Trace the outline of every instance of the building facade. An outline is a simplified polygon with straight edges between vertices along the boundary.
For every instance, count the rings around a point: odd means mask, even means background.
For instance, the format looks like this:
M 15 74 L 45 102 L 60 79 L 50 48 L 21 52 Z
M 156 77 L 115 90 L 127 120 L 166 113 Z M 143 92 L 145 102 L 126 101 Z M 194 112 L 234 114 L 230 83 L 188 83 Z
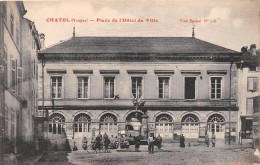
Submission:
M 231 134 L 234 138 L 238 136 L 237 125 L 238 108 L 237 103 L 237 70 L 234 62 L 240 53 L 191 37 L 82 37 L 74 37 L 39 52 L 39 92 L 38 113 L 43 116 L 48 115 L 50 121 L 44 125 L 44 135 L 53 142 L 58 140 L 62 143 L 61 139 L 81 139 L 85 136 L 89 138 L 96 136 L 98 132 L 116 136 L 129 133 L 134 129 L 134 118 L 138 119 L 140 126 L 142 113 L 147 110 L 149 130 L 153 130 L 156 135 L 160 134 L 165 140 L 172 140 L 183 134 L 187 139 L 197 141 L 204 138 L 207 131 L 209 135 L 214 131 L 220 145 L 226 144 L 227 135 Z M 135 101 L 143 102 L 142 111 L 135 107 Z
M 0 62 L 1 74 L 0 96 L 1 114 L 1 139 L 3 139 L 1 145 L 1 153 L 16 152 L 17 154 L 17 139 L 32 140 L 33 133 L 28 131 L 28 124 L 23 124 L 26 122 L 32 122 L 31 111 L 35 111 L 36 106 L 32 109 L 30 105 L 33 101 L 35 106 L 36 98 L 32 100 L 28 97 L 28 93 L 32 92 L 31 85 L 32 81 L 36 86 L 32 95 L 38 96 L 36 95 L 37 85 L 37 74 L 34 78 L 30 76 L 31 71 L 28 67 L 32 67 L 33 59 L 37 64 L 37 49 L 30 52 L 33 42 L 37 42 L 37 36 L 35 36 L 28 20 L 23 17 L 26 13 L 23 2 L 17 1 L 0 1 L 1 9 L 1 20 L 0 18 L 1 32 Z M 30 43 L 26 41 L 30 39 Z
M 37 30 L 33 22 L 25 18 L 24 18 L 22 22 L 23 27 L 22 32 L 22 40 L 23 48 L 22 52 L 23 58 L 23 62 L 22 60 L 23 65 L 22 80 L 23 78 L 22 89 L 22 97 L 26 100 L 26 104 L 22 107 L 21 126 L 22 132 L 21 130 L 21 135 L 23 139 L 28 141 L 32 141 L 34 136 L 35 125 L 34 122 L 36 115 L 37 110 L 38 84 L 38 51 L 40 50 L 41 46 L 40 35 Z
M 240 130 L 240 141 L 239 141 L 241 144 L 246 143 L 252 143 L 253 135 L 253 115 L 254 111 L 253 109 L 254 105 L 253 101 L 255 97 L 260 95 L 260 90 L 259 92 L 260 86 L 259 82 L 260 76 L 260 72 L 259 68 L 260 64 L 259 65 L 260 51 L 256 49 L 256 45 L 254 44 L 252 45 L 251 45 L 249 50 L 248 51 L 246 46 L 241 49 L 243 54 L 240 59 L 238 63 L 238 102 L 239 110 L 238 123 L 238 127 Z
M 259 149 L 260 149 L 260 96 L 256 96 L 258 97 L 254 97 L 254 101 L 253 104 L 254 102 L 253 109 L 254 107 L 253 122 L 253 147 Z
M 4 47 L 3 40 L 4 42 L 3 29 L 3 5 L 0 1 L 0 149 L 0 164 L 2 164 L 3 157 L 3 153 L 4 135 L 4 120 L 5 122 L 4 113 L 4 69 L 2 64 L 3 62 L 2 57 L 3 59 L 3 51 Z

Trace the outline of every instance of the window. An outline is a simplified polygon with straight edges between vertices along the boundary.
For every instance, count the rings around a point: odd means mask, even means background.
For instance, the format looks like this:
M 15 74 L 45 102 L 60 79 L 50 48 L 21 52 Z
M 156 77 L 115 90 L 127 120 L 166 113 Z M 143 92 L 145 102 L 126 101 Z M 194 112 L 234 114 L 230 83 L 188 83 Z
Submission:
M 16 137 L 19 137 L 20 133 L 20 114 L 17 110 L 16 117 Z
M 114 93 L 115 87 L 114 89 L 115 81 L 114 83 L 115 77 L 104 77 L 104 98 L 114 98 Z
M 17 76 L 18 88 L 18 95 L 21 96 L 22 94 L 22 69 L 20 66 L 17 71 L 18 72 Z
M 7 11 L 6 2 L 3 2 L 3 17 L 6 22 L 7 19 Z
M 62 77 L 60 76 L 53 76 L 55 77 L 51 77 L 51 90 L 52 88 L 51 93 L 52 98 L 62 98 Z
M 159 92 L 158 90 L 159 94 L 159 98 L 168 99 L 169 97 L 169 79 L 171 78 L 167 77 L 160 77 L 158 78 L 159 80 Z
M 132 94 L 134 98 L 141 98 L 142 94 L 143 96 L 143 92 L 142 88 L 143 90 L 142 84 L 143 84 L 142 82 L 143 78 L 141 77 L 132 77 Z
M 20 48 L 20 45 L 18 44 L 20 44 L 19 40 L 20 36 L 19 38 L 20 32 L 19 34 L 18 24 L 16 24 L 17 28 L 16 26 L 16 43 L 18 48 Z
M 53 134 L 62 134 L 64 132 L 65 118 L 63 115 L 56 113 L 54 115 L 53 113 L 50 117 L 49 128 L 49 132 Z
M 15 137 L 15 113 L 13 109 L 11 109 L 11 139 L 13 140 Z
M 211 132 L 224 132 L 225 130 L 225 120 L 223 116 L 219 114 L 215 114 L 211 115 L 208 119 L 208 131 Z
M 195 85 L 196 81 L 196 77 L 185 77 L 185 99 L 195 99 L 195 92 L 196 94 L 195 90 L 197 89 L 195 87 L 196 83 Z
M 156 134 L 160 134 L 163 137 L 170 137 L 172 136 L 173 128 L 173 120 L 171 116 L 167 114 L 160 114 L 160 115 L 156 117 L 155 124 Z
M 100 119 L 100 130 L 101 134 L 107 133 L 108 134 L 113 134 L 118 133 L 117 118 L 116 116 L 110 113 L 107 113 L 103 115 Z
M 221 82 L 222 78 L 220 77 L 211 77 L 211 99 L 221 99 Z
M 10 19 L 10 30 L 12 37 L 14 34 L 14 19 L 13 14 L 11 14 Z
M 37 76 L 36 75 L 36 68 L 35 59 L 31 62 L 33 62 L 33 77 Z
M 8 137 L 8 127 L 9 123 L 8 125 L 9 117 L 8 112 L 9 112 L 7 107 L 5 107 L 5 130 L 4 134 L 5 132 L 5 137 Z
M 248 91 L 254 92 L 252 91 L 257 91 L 257 90 L 258 86 L 257 88 L 258 84 L 258 78 L 256 77 L 248 77 Z
M 253 98 L 247 98 L 247 104 L 246 115 L 253 116 Z
M 88 98 L 88 77 L 78 77 L 78 98 Z
M 76 116 L 74 120 L 74 132 L 90 132 L 91 130 L 91 120 L 90 116 L 89 116 L 86 114 L 80 114 Z
M 7 52 L 6 47 L 4 47 L 3 60 L 2 64 L 4 69 L 4 81 L 6 82 L 4 82 L 6 86 L 7 84 Z
M 11 88 L 14 93 L 16 90 L 16 79 L 17 77 L 16 72 L 17 64 L 17 60 L 13 59 L 11 59 Z

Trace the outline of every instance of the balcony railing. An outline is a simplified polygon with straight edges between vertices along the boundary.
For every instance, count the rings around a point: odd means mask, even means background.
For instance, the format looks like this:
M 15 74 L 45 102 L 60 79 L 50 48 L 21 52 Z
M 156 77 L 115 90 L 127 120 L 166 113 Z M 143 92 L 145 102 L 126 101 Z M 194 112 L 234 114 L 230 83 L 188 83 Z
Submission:
M 151 109 L 162 108 L 170 109 L 173 108 L 198 108 L 202 107 L 205 108 L 205 107 L 213 108 L 226 107 L 224 108 L 233 107 L 237 107 L 237 101 L 228 99 L 218 100 L 201 99 L 193 100 L 176 99 L 162 100 L 144 99 L 145 103 L 144 109 L 145 108 Z M 58 99 L 60 100 L 55 100 L 55 109 L 62 109 L 67 107 L 67 109 L 73 108 L 80 108 L 93 109 L 117 107 L 117 109 L 123 108 L 128 109 L 132 107 L 133 107 L 133 105 L 132 100 L 128 99 L 111 100 L 103 99 L 90 99 L 86 100 L 70 99 Z M 45 106 L 39 106 L 39 109 L 44 109 L 46 108 L 50 110 L 53 109 L 53 105 L 51 100 L 45 100 Z M 45 112 L 39 112 L 39 116 L 43 116 Z

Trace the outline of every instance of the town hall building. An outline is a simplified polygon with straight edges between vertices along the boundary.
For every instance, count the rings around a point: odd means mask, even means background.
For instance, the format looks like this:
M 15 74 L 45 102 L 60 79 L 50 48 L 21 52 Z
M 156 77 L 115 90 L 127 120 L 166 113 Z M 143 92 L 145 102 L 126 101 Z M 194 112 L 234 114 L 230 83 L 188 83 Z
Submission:
M 137 116 L 141 126 L 141 116 L 146 112 L 149 130 L 154 132 L 156 136 L 160 134 L 164 140 L 173 140 L 183 134 L 187 140 L 198 141 L 205 138 L 205 133 L 211 135 L 214 131 L 220 146 L 226 143 L 229 135 L 234 143 L 239 133 L 237 126 L 238 109 L 237 104 L 237 70 L 235 62 L 241 53 L 198 39 L 193 37 L 76 37 L 74 32 L 74 37 L 39 51 L 39 78 L 38 109 L 39 115 L 49 117 L 49 121 L 43 125 L 43 135 L 53 142 L 58 140 L 61 144 L 67 139 L 79 140 L 85 137 L 89 139 L 99 133 L 117 136 L 130 132 L 134 129 L 133 118 Z M 141 107 L 135 106 L 135 101 L 143 102 Z

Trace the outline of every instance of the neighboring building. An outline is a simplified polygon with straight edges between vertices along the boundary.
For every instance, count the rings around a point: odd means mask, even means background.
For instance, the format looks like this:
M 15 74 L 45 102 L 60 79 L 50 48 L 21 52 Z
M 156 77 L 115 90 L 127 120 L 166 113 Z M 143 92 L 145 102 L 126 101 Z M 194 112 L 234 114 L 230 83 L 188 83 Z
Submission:
M 253 122 L 253 147 L 256 148 L 260 149 L 260 96 L 256 96 L 258 97 L 254 97 L 254 107 Z
M 253 136 L 253 111 L 254 113 L 253 106 L 253 98 L 260 95 L 260 62 L 260 51 L 256 49 L 256 45 L 254 44 L 252 45 L 251 45 L 249 50 L 247 50 L 247 47 L 243 47 L 241 50 L 243 54 L 237 64 L 238 68 L 238 103 L 239 111 L 238 122 L 238 126 L 241 138 L 239 143 L 252 142 Z M 245 140 L 248 139 L 250 140 Z
M 37 75 L 31 77 L 28 69 L 32 66 L 33 61 L 37 62 L 37 50 L 31 51 L 32 41 L 38 42 L 37 36 L 32 33 L 36 30 L 31 30 L 29 21 L 23 18 L 26 12 L 23 2 L 19 1 L 0 1 L 1 9 L 0 30 L 1 37 L 0 54 L 1 82 L 0 86 L 1 92 L 0 91 L 1 111 L 0 116 L 4 117 L 0 126 L 3 127 L 1 135 L 4 139 L 0 149 L 2 154 L 4 152 L 17 152 L 16 143 L 18 139 L 28 140 L 32 140 L 32 132 L 28 133 L 26 129 L 30 129 L 29 125 L 23 122 L 32 122 L 31 111 L 35 111 L 37 107 L 31 107 L 31 102 L 35 104 L 36 96 L 33 100 L 27 94 L 31 92 L 36 92 L 31 95 L 36 95 L 37 82 Z M 31 42 L 26 42 L 28 37 Z M 31 87 L 35 87 L 34 91 Z M 32 86 L 27 86 L 30 85 L 35 84 Z M 27 29 L 28 31 L 24 33 Z
M 4 3 L 0 2 L 0 147 L 3 148 L 4 140 L 4 124 L 5 120 L 4 111 L 4 76 L 3 59 L 4 45 L 3 24 L 3 4 Z M 3 149 L 0 149 L 0 164 L 3 164 L 2 159 L 3 161 Z
M 25 105 L 22 108 L 22 112 L 26 112 L 27 113 L 22 113 L 22 119 L 21 126 L 22 128 L 21 135 L 25 140 L 29 141 L 33 140 L 34 132 L 34 122 L 36 115 L 38 98 L 37 100 L 38 94 L 38 80 L 38 49 L 39 51 L 41 47 L 40 40 L 40 35 L 37 30 L 33 22 L 25 18 L 24 17 L 23 21 L 22 37 L 23 51 L 22 49 L 23 61 L 23 70 L 22 79 L 23 77 L 22 94 L 23 98 L 27 101 Z
M 206 130 L 210 135 L 213 130 L 218 140 L 218 145 L 224 144 L 230 130 L 234 140 L 238 136 L 237 123 L 238 110 L 236 89 L 237 83 L 235 60 L 240 56 L 238 52 L 225 48 L 191 37 L 73 37 L 68 40 L 61 42 L 39 52 L 39 94 L 38 111 L 44 115 L 47 109 L 50 120 L 44 127 L 44 134 L 53 142 L 57 140 L 62 144 L 67 139 L 81 140 L 85 136 L 89 138 L 96 135 L 100 132 L 116 136 L 120 133 L 124 134 L 133 130 L 133 124 L 136 113 L 139 121 L 143 113 L 134 107 L 133 98 L 142 99 L 145 103 L 142 109 L 147 111 L 149 129 L 155 130 L 155 135 L 159 134 L 166 140 L 174 139 L 182 133 L 189 140 L 197 141 L 205 137 Z

